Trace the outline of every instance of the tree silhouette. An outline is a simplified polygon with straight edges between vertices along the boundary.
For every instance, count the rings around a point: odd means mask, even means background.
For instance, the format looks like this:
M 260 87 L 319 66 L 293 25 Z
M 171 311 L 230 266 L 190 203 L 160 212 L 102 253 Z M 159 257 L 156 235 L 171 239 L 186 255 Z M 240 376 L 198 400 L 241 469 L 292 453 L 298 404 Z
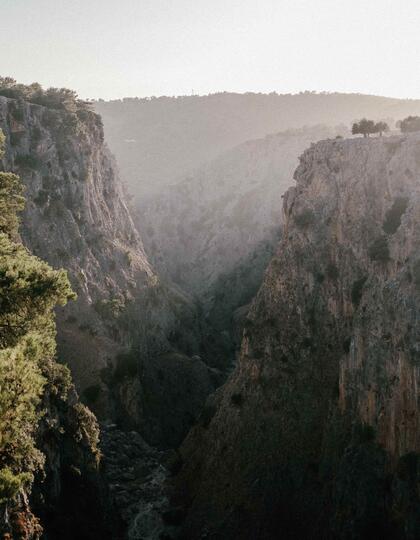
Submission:
M 376 125 L 374 121 L 364 118 L 358 122 L 357 124 L 357 122 L 353 124 L 352 129 L 352 134 L 363 134 L 364 137 L 369 137 L 371 133 L 376 133 Z
M 379 136 L 382 137 L 383 133 L 389 131 L 389 127 L 387 123 L 383 121 L 381 121 L 375 124 L 375 133 L 379 133 Z
M 408 117 L 400 121 L 398 121 L 396 125 L 400 128 L 401 132 L 405 133 L 412 132 L 420 131 L 420 117 L 418 116 L 408 116 Z

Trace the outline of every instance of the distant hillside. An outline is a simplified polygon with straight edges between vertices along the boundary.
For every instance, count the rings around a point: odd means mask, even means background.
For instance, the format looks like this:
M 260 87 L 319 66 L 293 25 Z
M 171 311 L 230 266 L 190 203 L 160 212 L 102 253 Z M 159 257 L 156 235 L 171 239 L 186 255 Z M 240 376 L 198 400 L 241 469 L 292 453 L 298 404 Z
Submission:
M 160 275 L 164 276 L 198 299 L 211 326 L 223 330 L 229 330 L 231 348 L 240 344 L 237 340 L 237 317 L 231 317 L 241 307 L 241 314 L 247 313 L 244 306 L 250 302 L 258 290 L 266 267 L 278 242 L 281 219 L 282 194 L 293 184 L 293 174 L 298 164 L 298 157 L 312 143 L 321 139 L 335 138 L 337 130 L 324 126 L 291 130 L 241 144 L 192 172 L 177 184 L 168 186 L 158 194 L 138 203 L 137 221 L 140 229 L 146 232 L 144 238 L 146 252 Z M 224 332 L 226 341 L 229 333 Z M 226 358 L 219 365 L 225 365 Z
M 159 191 L 161 186 L 223 152 L 245 141 L 288 129 L 323 123 L 333 126 L 343 123 L 347 125 L 354 120 L 366 116 L 373 118 L 394 121 L 410 114 L 420 114 L 420 100 L 404 100 L 357 94 L 319 94 L 306 92 L 297 95 L 220 93 L 204 96 L 163 97 L 142 99 L 130 98 L 106 102 L 101 100 L 95 103 L 96 110 L 102 115 L 107 141 L 118 161 L 122 177 L 128 184 L 133 195 L 142 197 L 151 192 Z
M 140 230 L 147 231 L 144 242 L 146 251 L 160 274 L 180 285 L 184 290 L 203 299 L 222 274 L 233 271 L 240 261 L 246 259 L 265 242 L 272 246 L 278 242 L 277 232 L 281 224 L 281 196 L 293 183 L 293 174 L 298 164 L 298 157 L 307 147 L 321 139 L 335 138 L 337 131 L 322 125 L 296 130 L 290 130 L 243 143 L 192 171 L 177 183 L 169 186 L 159 194 L 147 198 L 138 204 L 137 220 Z

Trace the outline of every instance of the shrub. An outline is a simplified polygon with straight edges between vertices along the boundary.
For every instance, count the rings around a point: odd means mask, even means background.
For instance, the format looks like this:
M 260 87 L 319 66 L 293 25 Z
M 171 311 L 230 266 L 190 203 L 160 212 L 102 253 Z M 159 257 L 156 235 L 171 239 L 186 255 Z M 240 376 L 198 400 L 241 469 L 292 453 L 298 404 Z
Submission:
M 417 289 L 420 290 L 420 259 L 414 263 L 413 270 L 413 279 Z
M 351 337 L 346 337 L 344 340 L 342 345 L 343 347 L 344 352 L 348 354 L 350 352 L 351 342 Z
M 42 133 L 40 128 L 37 126 L 35 126 L 32 131 L 32 139 L 35 144 L 39 142 L 40 141 L 42 137 Z
M 365 284 L 367 280 L 366 276 L 363 277 L 353 282 L 351 293 L 351 297 L 353 305 L 357 307 L 360 303 L 363 293 L 363 289 Z
M 125 259 L 128 265 L 131 266 L 133 262 L 133 256 L 131 252 L 127 251 L 126 250 L 125 255 L 124 253 Z
M 363 134 L 364 137 L 369 137 L 369 135 L 374 133 L 376 132 L 376 128 L 375 123 L 374 121 L 364 118 L 357 123 L 352 124 L 352 133 L 353 135 L 358 134 Z
M 13 117 L 16 121 L 21 122 L 24 120 L 24 114 L 22 109 L 18 107 L 11 109 L 11 113 Z
M 121 382 L 125 378 L 132 378 L 138 375 L 139 369 L 139 355 L 136 350 L 132 350 L 124 353 L 120 353 L 117 357 L 117 364 L 113 375 L 115 382 Z
M 36 197 L 34 197 L 34 201 L 38 206 L 42 206 L 46 204 L 48 200 L 48 191 L 44 190 L 45 189 L 40 189 Z
M 116 320 L 121 314 L 125 310 L 125 305 L 123 301 L 117 298 L 109 300 L 103 300 L 99 301 L 94 304 L 94 308 L 101 317 L 105 319 L 112 320 Z
M 315 222 L 315 215 L 312 209 L 305 209 L 300 213 L 294 216 L 294 221 L 297 226 L 301 229 L 305 229 L 311 225 Z
M 30 169 L 35 169 L 39 166 L 39 162 L 37 158 L 30 154 L 25 154 L 27 155 L 20 155 L 15 158 L 15 164 L 20 167 Z
M 33 480 L 33 476 L 29 473 L 23 473 L 15 474 L 7 467 L 0 470 L 0 505 L 15 497 L 25 484 L 29 484 Z
M 87 323 L 82 323 L 79 325 L 79 329 L 83 332 L 87 332 L 92 336 L 93 336 L 97 335 L 97 331 L 93 328 L 91 324 Z
M 12 146 L 18 146 L 23 135 L 23 133 L 16 132 L 12 132 L 10 135 L 10 142 Z
M 14 497 L 25 483 L 31 484 L 33 474 L 43 469 L 45 457 L 38 447 L 37 429 L 44 414 L 44 406 L 53 395 L 61 399 L 67 392 L 70 385 L 70 374 L 66 367 L 55 362 L 55 328 L 53 310 L 56 305 L 64 305 L 68 299 L 74 298 L 65 271 L 55 271 L 47 264 L 34 256 L 21 244 L 15 242 L 11 239 L 16 235 L 18 222 L 16 213 L 22 210 L 24 202 L 18 176 L 0 171 L 0 386 L 0 502 L 4 502 Z M 3 138 L 0 133 L 0 158 Z
M 390 253 L 387 239 L 385 236 L 381 236 L 375 240 L 370 246 L 368 252 L 369 256 L 372 261 L 380 262 L 384 263 L 390 261 Z
M 60 258 L 63 263 L 69 260 L 69 255 L 67 251 L 61 248 L 57 248 L 56 250 L 56 254 L 58 258 Z
M 408 117 L 402 120 L 397 122 L 397 127 L 399 127 L 402 133 L 404 133 L 420 131 L 420 117 L 418 116 L 408 116 Z
M 330 262 L 327 266 L 326 271 L 326 273 L 329 279 L 335 280 L 338 279 L 339 275 L 339 271 L 337 267 L 334 263 Z
M 397 230 L 401 224 L 401 219 L 407 208 L 408 204 L 408 197 L 397 197 L 394 201 L 390 209 L 386 212 L 385 219 L 383 225 L 383 229 L 385 233 L 390 234 L 394 234 Z

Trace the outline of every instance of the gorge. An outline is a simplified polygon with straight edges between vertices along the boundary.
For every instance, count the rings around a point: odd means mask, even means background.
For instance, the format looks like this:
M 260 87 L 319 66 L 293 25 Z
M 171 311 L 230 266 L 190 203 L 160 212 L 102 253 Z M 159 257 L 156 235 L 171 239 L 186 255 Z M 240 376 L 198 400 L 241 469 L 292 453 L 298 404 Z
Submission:
M 64 268 L 77 299 L 56 308 L 58 365 L 68 365 L 73 380 L 61 402 L 45 393 L 43 408 L 47 411 L 35 438 L 45 458 L 44 478 L 36 477 L 32 491 L 21 493 L 20 513 L 39 516 L 48 540 L 61 538 L 164 539 L 385 538 L 415 540 L 420 529 L 419 461 L 420 171 L 420 135 L 416 133 L 373 138 L 351 138 L 347 125 L 360 110 L 373 110 L 378 119 L 415 112 L 418 104 L 365 96 L 327 95 L 279 96 L 210 96 L 207 102 L 196 98 L 94 103 L 105 123 L 90 104 L 58 91 L 56 99 L 31 87 L 20 95 L 0 91 L 0 128 L 5 136 L 2 170 L 18 174 L 25 188 L 19 240 L 35 255 L 55 268 Z M 35 526 L 21 533 L 8 517 L 3 500 L 2 533 L 29 540 L 41 537 Z M 229 109 L 243 111 L 243 102 L 275 101 L 276 115 L 260 108 L 222 119 L 229 100 Z M 185 118 L 192 117 L 190 107 L 199 109 L 201 138 L 185 126 Z M 108 140 L 127 185 L 122 185 Z M 132 120 L 128 122 L 120 110 L 129 107 Z M 172 110 L 172 116 L 155 111 L 160 107 Z M 200 106 L 209 109 L 207 122 Z

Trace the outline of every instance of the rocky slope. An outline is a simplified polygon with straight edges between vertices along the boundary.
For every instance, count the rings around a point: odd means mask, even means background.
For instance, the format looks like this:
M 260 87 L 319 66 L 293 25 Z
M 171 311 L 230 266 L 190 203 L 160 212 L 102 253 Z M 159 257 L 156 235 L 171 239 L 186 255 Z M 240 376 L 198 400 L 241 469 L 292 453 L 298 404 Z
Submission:
M 292 130 L 245 143 L 223 154 L 213 161 L 190 173 L 183 181 L 173 183 L 165 191 L 138 204 L 138 221 L 142 230 L 147 231 L 146 250 L 159 272 L 178 284 L 185 290 L 202 298 L 208 296 L 220 274 L 228 274 L 243 260 L 249 257 L 263 242 L 273 246 L 278 241 L 278 231 L 281 221 L 281 196 L 291 184 L 293 174 L 298 162 L 298 157 L 311 143 L 323 138 L 335 136 L 338 131 L 322 126 Z
M 204 398 L 213 388 L 212 375 L 200 359 L 192 362 L 190 357 L 199 352 L 199 325 L 195 307 L 185 295 L 162 285 L 147 259 L 139 236 L 133 224 L 113 161 L 103 141 L 101 118 L 81 102 L 75 101 L 58 107 L 33 103 L 28 99 L 13 99 L 0 96 L 0 127 L 6 135 L 6 151 L 3 167 L 20 175 L 26 187 L 26 205 L 21 232 L 24 243 L 35 253 L 56 267 L 65 267 L 78 298 L 72 305 L 58 311 L 58 349 L 60 359 L 70 365 L 77 388 L 83 397 L 100 417 L 112 417 L 121 420 L 127 426 L 138 427 L 152 443 L 166 445 L 178 443 L 191 424 Z M 160 403 L 157 397 L 166 391 L 165 383 L 168 370 L 191 387 L 189 396 L 178 393 L 171 402 Z M 167 437 L 163 424 L 169 417 L 174 419 L 173 432 Z M 143 384 L 142 375 L 148 382 Z
M 137 205 L 137 220 L 140 230 L 148 231 L 145 240 L 146 252 L 161 275 L 198 299 L 202 308 L 202 315 L 213 330 L 205 341 L 211 350 L 209 363 L 222 368 L 234 360 L 238 343 L 237 334 L 248 305 L 257 292 L 279 236 L 281 224 L 281 197 L 289 186 L 300 155 L 314 140 L 336 136 L 337 131 L 321 125 L 297 130 L 292 130 L 245 143 L 223 154 L 213 161 L 190 173 L 183 181 L 174 183 L 157 195 L 147 198 Z M 217 347 L 211 347 L 209 342 L 218 343 Z
M 173 504 L 184 504 L 187 510 L 182 538 L 388 538 L 419 538 L 420 419 L 418 397 L 419 372 L 420 258 L 420 134 L 387 138 L 320 141 L 303 154 L 295 176 L 297 183 L 284 197 L 284 234 L 247 319 L 239 365 L 227 383 L 208 402 L 199 426 L 193 429 L 182 447 L 183 468 L 177 478 L 177 493 Z
M 403 100 L 357 94 L 322 93 L 306 92 L 298 94 L 257 94 L 253 93 L 237 94 L 225 92 L 206 96 L 154 97 L 145 99 L 131 98 L 106 102 L 100 101 L 95 103 L 95 107 L 104 119 L 106 138 L 120 165 L 123 179 L 128 183 L 131 192 L 140 202 L 145 195 L 158 192 L 176 178 L 242 143 L 284 130 L 323 123 L 333 126 L 344 123 L 347 127 L 357 118 L 368 117 L 376 120 L 387 119 L 393 127 L 393 122 L 410 114 L 420 114 L 420 100 Z

